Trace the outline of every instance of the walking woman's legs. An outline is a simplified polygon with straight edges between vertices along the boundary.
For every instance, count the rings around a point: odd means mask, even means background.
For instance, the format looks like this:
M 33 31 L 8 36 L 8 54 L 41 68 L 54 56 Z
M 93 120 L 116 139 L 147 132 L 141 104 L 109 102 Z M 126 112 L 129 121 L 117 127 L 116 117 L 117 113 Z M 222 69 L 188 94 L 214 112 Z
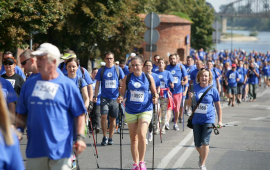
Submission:
M 128 123 L 130 138 L 131 143 L 130 148 L 131 146 L 131 151 L 132 157 L 134 162 L 138 164 L 139 160 L 138 149 L 138 137 L 137 132 L 138 126 L 138 122 L 134 123 Z M 146 145 L 145 143 L 144 145 Z
M 143 119 L 138 119 L 137 133 L 138 137 L 138 147 L 139 157 L 139 161 L 144 161 L 144 159 L 146 148 L 146 135 L 149 123 L 150 122 Z

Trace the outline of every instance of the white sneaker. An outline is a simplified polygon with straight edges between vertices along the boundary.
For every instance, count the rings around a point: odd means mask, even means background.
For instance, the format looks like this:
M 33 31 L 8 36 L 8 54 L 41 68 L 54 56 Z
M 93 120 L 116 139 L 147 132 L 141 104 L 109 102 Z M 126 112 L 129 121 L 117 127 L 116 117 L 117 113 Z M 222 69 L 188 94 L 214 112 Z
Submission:
M 153 136 L 153 132 L 152 132 L 148 134 L 148 139 L 151 143 Z
M 207 170 L 205 165 L 202 165 L 200 168 L 200 170 Z
M 148 139 L 146 137 L 146 145 L 148 145 Z
M 120 128 L 118 128 L 117 131 L 118 134 L 120 134 Z
M 177 131 L 178 129 L 179 131 L 179 128 L 177 124 L 176 123 L 173 127 L 173 129 Z

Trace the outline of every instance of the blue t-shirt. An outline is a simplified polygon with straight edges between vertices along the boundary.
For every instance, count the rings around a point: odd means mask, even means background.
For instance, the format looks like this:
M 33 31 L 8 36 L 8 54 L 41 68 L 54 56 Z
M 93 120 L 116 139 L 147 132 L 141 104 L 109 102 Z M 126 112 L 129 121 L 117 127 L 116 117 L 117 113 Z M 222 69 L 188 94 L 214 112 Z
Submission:
M 44 81 L 39 74 L 25 82 L 22 88 L 17 105 L 16 110 L 18 114 L 27 115 L 27 127 L 28 141 L 26 151 L 26 155 L 28 158 L 47 157 L 54 160 L 70 157 L 72 149 L 73 133 L 73 127 L 74 119 L 82 114 L 86 113 L 84 103 L 78 88 L 76 86 L 72 80 L 63 75 L 59 74 L 58 77 L 49 81 Z
M 184 84 L 184 88 L 182 90 L 183 96 L 182 94 L 182 99 L 186 99 L 186 98 L 188 94 L 188 90 L 185 96 L 184 97 L 184 93 L 185 89 L 189 87 L 189 83 L 188 82 L 185 86 Z
M 192 120 L 192 124 L 198 124 L 202 125 L 206 123 L 215 123 L 215 110 L 214 103 L 220 101 L 219 94 L 216 88 L 211 88 L 205 96 L 198 107 L 195 112 Z M 198 84 L 194 86 L 194 90 L 196 102 L 198 102 L 200 98 L 203 94 L 210 86 L 210 85 L 204 88 Z
M 100 105 L 100 101 L 101 91 L 101 85 L 100 83 L 98 95 L 97 96 L 96 95 L 97 99 L 96 105 Z M 96 84 L 96 80 L 93 80 L 92 78 L 93 84 L 92 83 L 93 92 L 95 92 Z
M 230 64 L 231 66 L 232 64 L 232 63 L 230 59 L 226 60 L 224 58 L 223 64 L 225 65 L 228 61 Z
M 231 87 L 236 87 L 237 85 L 237 78 L 239 78 L 239 75 L 237 71 L 235 70 L 236 71 L 230 70 L 229 70 L 226 75 L 228 83 L 228 86 Z
M 186 69 L 188 76 L 188 81 L 192 80 L 191 79 L 190 76 L 192 71 L 196 69 L 196 65 L 190 65 L 192 66 L 184 65 Z
M 153 73 L 151 74 L 155 82 L 155 85 L 157 89 L 160 85 L 160 80 L 157 74 L 155 73 Z
M 1 77 L 0 78 L 0 83 L 2 87 L 2 91 L 5 99 L 7 103 L 8 104 L 14 102 L 15 102 L 19 99 L 18 98 L 14 89 L 13 88 L 12 84 L 8 81 L 5 79 Z
M 166 69 L 168 72 L 169 70 L 173 77 L 174 89 L 175 90 L 171 93 L 176 94 L 182 93 L 182 86 L 181 81 L 184 77 L 188 75 L 185 66 L 181 64 L 178 64 L 174 66 L 168 65 Z
M 172 83 L 174 79 L 173 78 L 172 74 L 169 71 L 165 70 L 162 72 L 159 71 L 155 73 L 158 75 L 158 76 L 160 80 L 160 87 L 161 89 L 165 88 L 170 87 L 170 83 Z M 167 90 L 164 91 L 164 96 L 162 96 L 160 97 L 167 98 L 168 98 Z
M 14 144 L 10 145 L 6 145 L 6 143 L 4 143 L 4 138 L 0 130 L 0 155 L 1 153 L 0 160 L 0 170 L 25 170 L 23 162 L 23 159 L 21 154 L 20 149 L 18 138 L 14 132 L 13 132 L 12 136 L 13 138 Z
M 259 79 L 258 78 L 255 74 L 253 70 L 249 69 L 247 71 L 247 75 L 249 79 L 248 78 L 248 83 L 251 84 L 258 84 Z M 259 70 L 260 69 L 256 68 L 255 67 L 257 74 L 259 74 Z
M 198 54 L 198 55 L 200 59 L 200 60 L 204 60 L 204 56 L 207 54 L 203 51 L 199 51 Z
M 217 89 L 217 85 L 216 80 L 219 76 L 218 77 L 218 73 L 215 68 L 212 68 L 211 71 L 213 76 L 212 81 L 213 87 L 216 87 Z M 214 69 L 215 69 L 215 70 L 214 71 Z
M 159 71 L 159 67 L 157 65 L 153 64 L 152 72 L 156 73 L 157 72 Z
M 151 93 L 149 93 L 149 82 L 145 74 L 146 73 L 141 72 L 143 73 L 138 77 L 136 77 L 132 72 L 131 75 L 130 80 L 127 85 L 128 87 L 126 99 L 127 99 L 125 103 L 126 105 L 125 111 L 130 114 L 136 114 L 144 112 L 153 110 L 153 106 L 152 104 L 151 97 L 149 97 L 149 95 L 151 96 Z
M 101 84 L 101 97 L 102 97 L 114 100 L 117 99 L 118 95 L 119 96 L 118 86 L 119 88 L 119 80 L 123 79 L 125 75 L 124 74 L 122 70 L 122 69 L 119 68 L 119 79 L 116 70 L 115 65 L 112 66 L 114 67 L 108 68 L 105 66 L 104 65 L 104 70 L 102 80 L 101 82 L 101 72 L 102 68 L 99 69 L 95 78 L 98 82 L 99 80 Z
M 84 68 L 83 67 L 84 72 L 83 70 L 84 74 L 84 78 L 87 84 L 88 85 L 93 83 L 88 71 Z M 68 72 L 66 68 L 66 64 L 64 63 L 63 62 L 63 67 L 61 68 L 62 63 L 60 63 L 58 67 L 59 69 L 59 71 L 60 69 L 65 76 L 66 74 L 67 76 Z M 82 71 L 80 67 L 81 67 L 79 64 L 77 71 L 76 70 L 76 75 L 80 76 L 81 78 L 82 76 Z
M 195 87 L 196 83 L 197 85 L 196 78 L 199 71 L 197 68 L 191 72 L 190 75 L 190 80 L 192 80 Z
M 237 70 L 237 71 L 239 75 L 239 79 L 238 83 L 243 83 L 245 78 L 246 73 L 246 69 L 243 67 L 239 67 L 238 65 Z
M 130 73 L 128 68 L 129 67 L 125 65 L 123 70 L 120 66 L 119 68 L 121 68 L 125 75 L 128 75 Z
M 20 74 L 18 75 L 23 76 L 21 77 L 25 80 L 26 79 L 26 75 L 25 77 L 23 70 L 22 72 L 21 68 L 16 65 L 15 68 L 15 73 Z M 3 64 L 0 71 L 0 75 L 2 75 L 6 73 L 6 72 Z
M 69 78 L 67 75 L 67 77 L 73 81 L 78 88 L 83 88 L 83 87 L 87 86 L 87 84 L 85 80 L 84 79 L 80 79 L 83 81 L 81 83 L 81 87 L 78 86 L 80 86 L 79 82 L 80 78 L 78 75 L 74 78 Z M 78 89 L 80 90 L 82 89 Z
M 268 65 L 266 67 L 265 65 L 262 69 L 264 77 L 265 76 L 270 76 L 270 66 Z

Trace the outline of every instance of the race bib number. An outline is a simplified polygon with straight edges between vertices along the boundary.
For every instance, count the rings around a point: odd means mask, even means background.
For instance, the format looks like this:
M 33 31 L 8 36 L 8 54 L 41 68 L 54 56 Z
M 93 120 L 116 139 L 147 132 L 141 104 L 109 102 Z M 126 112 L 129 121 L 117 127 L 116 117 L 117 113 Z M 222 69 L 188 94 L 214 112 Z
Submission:
M 195 112 L 195 113 L 206 114 L 207 112 L 208 105 L 206 104 L 200 103 L 200 104 L 197 108 Z
M 130 90 L 131 95 L 130 100 L 130 101 L 139 102 L 143 102 L 144 100 L 144 91 L 142 91 Z
M 229 78 L 231 79 L 235 79 L 235 74 L 233 73 L 231 74 L 230 74 Z
M 190 75 L 188 75 L 188 80 L 190 80 Z
M 116 88 L 116 80 L 105 80 L 105 88 Z
M 13 88 L 15 87 L 15 84 L 16 80 L 14 79 L 5 79 L 10 82 Z
M 160 88 L 165 88 L 165 82 L 161 81 L 160 84 Z
M 32 96 L 38 97 L 42 100 L 44 100 L 48 99 L 53 100 L 57 92 L 59 85 L 51 82 L 43 81 L 37 81 L 34 88 L 33 93 L 32 91 Z
M 178 77 L 173 77 L 174 79 L 173 83 L 178 83 Z

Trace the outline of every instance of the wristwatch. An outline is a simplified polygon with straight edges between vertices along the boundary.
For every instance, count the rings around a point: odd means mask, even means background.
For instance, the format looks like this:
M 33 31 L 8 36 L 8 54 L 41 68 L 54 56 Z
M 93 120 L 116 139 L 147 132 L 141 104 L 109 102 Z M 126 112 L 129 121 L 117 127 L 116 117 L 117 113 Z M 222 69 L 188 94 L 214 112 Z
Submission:
M 76 141 L 80 140 L 84 141 L 85 140 L 85 136 L 81 134 L 77 134 L 76 139 Z

